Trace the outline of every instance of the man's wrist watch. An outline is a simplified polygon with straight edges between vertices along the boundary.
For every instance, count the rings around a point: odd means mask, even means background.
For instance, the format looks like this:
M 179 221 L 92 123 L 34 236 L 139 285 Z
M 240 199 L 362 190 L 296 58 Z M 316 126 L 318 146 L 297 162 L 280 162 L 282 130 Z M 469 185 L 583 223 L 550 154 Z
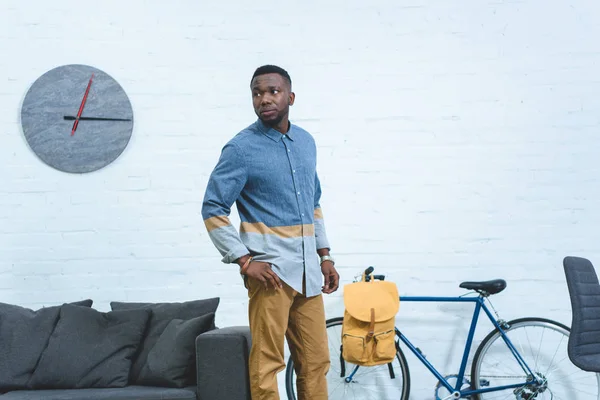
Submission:
M 329 255 L 325 255 L 320 257 L 320 264 L 321 264 L 325 261 L 331 261 L 335 266 L 335 262 L 334 258 Z

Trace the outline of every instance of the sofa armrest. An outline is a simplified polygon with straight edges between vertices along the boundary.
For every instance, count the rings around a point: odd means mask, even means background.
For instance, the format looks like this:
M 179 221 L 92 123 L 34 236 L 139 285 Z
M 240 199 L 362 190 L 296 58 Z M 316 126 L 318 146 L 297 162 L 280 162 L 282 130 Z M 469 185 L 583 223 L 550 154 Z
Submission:
M 250 392 L 248 364 L 251 341 L 251 337 L 249 327 L 243 326 L 231 326 L 217 329 L 203 333 L 196 338 L 197 389 L 197 396 L 199 400 L 251 400 Z

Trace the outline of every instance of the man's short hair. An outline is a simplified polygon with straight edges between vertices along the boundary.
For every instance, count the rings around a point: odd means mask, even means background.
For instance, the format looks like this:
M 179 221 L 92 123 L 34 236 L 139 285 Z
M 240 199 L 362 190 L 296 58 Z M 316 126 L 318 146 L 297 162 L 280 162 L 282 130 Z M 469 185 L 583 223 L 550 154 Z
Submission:
M 274 65 L 264 65 L 257 68 L 252 76 L 251 81 L 256 77 L 260 75 L 268 74 L 272 73 L 276 73 L 282 76 L 291 86 L 292 82 L 290 76 L 286 70 L 278 66 Z

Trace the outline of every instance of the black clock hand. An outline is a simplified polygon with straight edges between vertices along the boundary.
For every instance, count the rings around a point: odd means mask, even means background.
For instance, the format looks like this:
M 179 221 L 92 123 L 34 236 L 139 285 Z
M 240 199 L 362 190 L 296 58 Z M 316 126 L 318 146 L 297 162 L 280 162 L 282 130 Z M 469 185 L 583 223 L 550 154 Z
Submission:
M 113 118 L 92 117 L 80 117 L 78 118 L 74 116 L 64 116 L 64 120 L 75 120 L 77 119 L 82 120 L 86 120 L 107 121 L 131 121 L 131 119 Z

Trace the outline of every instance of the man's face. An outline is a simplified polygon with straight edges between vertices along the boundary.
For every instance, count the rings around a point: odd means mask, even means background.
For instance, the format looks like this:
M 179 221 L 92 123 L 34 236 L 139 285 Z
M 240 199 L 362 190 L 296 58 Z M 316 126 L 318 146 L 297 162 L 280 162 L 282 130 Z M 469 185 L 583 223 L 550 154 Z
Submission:
M 289 106 L 293 104 L 294 100 L 294 95 L 291 91 L 290 85 L 285 78 L 276 73 L 271 73 L 258 76 L 253 79 L 251 85 L 253 104 L 256 115 L 266 124 L 272 126 L 277 125 L 289 112 Z

